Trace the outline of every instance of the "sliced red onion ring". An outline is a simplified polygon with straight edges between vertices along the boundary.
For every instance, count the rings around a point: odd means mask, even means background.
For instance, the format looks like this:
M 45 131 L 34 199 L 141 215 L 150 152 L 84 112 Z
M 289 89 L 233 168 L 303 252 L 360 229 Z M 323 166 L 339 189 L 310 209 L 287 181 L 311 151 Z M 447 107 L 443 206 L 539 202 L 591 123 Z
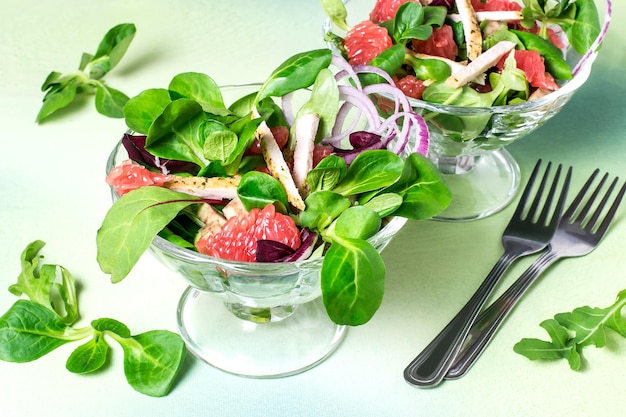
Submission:
M 604 39 L 608 31 L 610 25 L 612 14 L 612 4 L 611 0 L 606 0 L 606 7 L 604 15 L 604 23 L 598 36 L 589 49 L 582 57 L 575 67 L 572 72 L 575 75 L 580 71 L 582 67 L 586 65 L 587 61 L 593 57 L 598 53 L 598 49 L 600 45 Z
M 354 69 L 357 74 L 362 73 L 372 73 L 377 75 L 381 77 L 390 85 L 395 86 L 395 83 L 389 74 L 385 71 L 377 67 L 372 66 L 368 65 L 359 65 L 354 67 Z

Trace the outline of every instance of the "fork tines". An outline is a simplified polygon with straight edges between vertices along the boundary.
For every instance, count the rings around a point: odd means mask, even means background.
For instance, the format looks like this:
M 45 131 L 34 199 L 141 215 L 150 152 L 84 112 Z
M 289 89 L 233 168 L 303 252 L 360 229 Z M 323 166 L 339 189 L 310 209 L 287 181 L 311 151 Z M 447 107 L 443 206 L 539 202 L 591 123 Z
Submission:
M 594 202 L 602 190 L 608 178 L 608 172 L 603 175 L 599 183 L 591 194 L 585 200 L 585 195 L 599 173 L 599 169 L 596 169 L 583 186 L 563 216 L 570 222 L 575 222 L 582 225 L 588 231 L 602 235 L 608 228 L 626 192 L 626 181 L 621 187 L 603 219 L 598 225 L 598 219 L 599 219 L 607 204 L 619 180 L 616 176 L 608 186 L 608 188 L 598 204 L 594 206 Z M 595 210 L 591 213 L 591 211 L 595 206 Z
M 530 205 L 527 203 L 529 202 L 533 191 L 535 180 L 537 179 L 542 161 L 540 158 L 534 168 L 523 192 L 520 201 L 524 204 L 519 204 L 516 209 L 513 216 L 515 218 L 525 219 L 528 221 L 534 221 L 539 224 L 548 224 L 548 217 L 550 215 L 554 197 L 557 191 L 562 168 L 562 164 L 558 164 L 550 190 L 546 196 L 543 192 L 549 178 L 552 166 L 552 162 L 548 162 L 543 175 L 536 191 L 535 196 Z M 553 211 L 554 214 L 549 221 L 555 228 L 565 205 L 565 200 L 569 186 L 569 181 L 573 170 L 570 166 L 567 171 L 566 177 L 562 185 L 562 191 L 556 204 Z M 546 198 L 540 213 L 538 209 L 541 202 L 542 198 Z M 528 218 L 531 216 L 535 216 L 535 218 Z

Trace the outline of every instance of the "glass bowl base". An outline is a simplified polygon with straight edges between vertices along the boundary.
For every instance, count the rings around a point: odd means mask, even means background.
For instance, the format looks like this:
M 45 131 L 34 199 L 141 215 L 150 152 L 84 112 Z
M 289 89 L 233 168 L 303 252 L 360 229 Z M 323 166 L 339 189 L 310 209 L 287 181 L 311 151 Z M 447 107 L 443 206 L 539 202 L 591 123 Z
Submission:
M 517 163 L 508 151 L 500 149 L 471 156 L 465 156 L 446 158 L 430 157 L 439 168 L 452 193 L 452 200 L 448 208 L 432 219 L 446 221 L 466 221 L 479 219 L 495 214 L 507 206 L 515 196 L 520 184 L 520 171 Z
M 333 323 L 328 317 L 320 297 L 305 304 L 297 305 L 289 316 L 276 321 L 248 320 L 238 317 L 214 295 L 189 287 L 184 293 L 179 303 L 177 315 L 179 330 L 191 353 L 208 364 L 227 372 L 241 376 L 255 378 L 277 378 L 296 374 L 312 368 L 327 358 L 343 341 L 347 328 Z

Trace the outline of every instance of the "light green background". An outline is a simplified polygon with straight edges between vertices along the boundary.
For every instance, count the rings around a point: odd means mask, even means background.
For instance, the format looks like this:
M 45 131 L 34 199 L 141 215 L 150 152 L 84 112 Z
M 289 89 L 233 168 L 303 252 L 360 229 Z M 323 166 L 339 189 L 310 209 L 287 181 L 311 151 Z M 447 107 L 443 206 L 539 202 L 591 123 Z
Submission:
M 351 330 L 345 342 L 329 360 L 304 374 L 278 380 L 255 380 L 231 376 L 193 359 L 187 361 L 181 378 L 167 398 L 153 399 L 134 392 L 124 381 L 120 350 L 114 350 L 111 366 L 101 375 L 75 376 L 63 368 L 72 346 L 63 347 L 36 362 L 25 364 L 0 363 L 0 395 L 2 416 L 283 416 L 622 416 L 626 391 L 626 340 L 611 336 L 605 349 L 586 348 L 583 372 L 571 372 L 565 362 L 534 363 L 512 352 L 512 345 L 523 337 L 546 337 L 538 324 L 556 313 L 584 305 L 608 306 L 626 285 L 626 209 L 622 209 L 609 235 L 594 253 L 584 258 L 562 261 L 547 272 L 520 303 L 483 356 L 466 377 L 429 390 L 416 389 L 403 381 L 402 369 L 426 345 L 466 301 L 501 254 L 500 235 L 514 208 L 510 207 L 497 215 L 477 222 L 458 224 L 435 222 L 410 223 L 383 253 L 389 270 L 383 307 L 369 324 Z M 0 310 L 5 311 L 15 300 L 6 290 L 19 273 L 19 254 L 28 242 L 39 238 L 47 242 L 46 261 L 67 266 L 79 280 L 83 318 L 114 317 L 128 324 L 135 333 L 157 328 L 176 329 L 174 309 L 186 284 L 147 254 L 126 280 L 113 286 L 95 263 L 95 233 L 111 201 L 103 180 L 105 159 L 125 128 L 123 122 L 98 115 L 90 99 L 42 125 L 33 124 L 42 98 L 39 87 L 50 70 L 66 72 L 76 69 L 82 51 L 93 53 L 104 32 L 117 23 L 134 22 L 139 30 L 126 58 L 107 78 L 110 85 L 131 95 L 150 87 L 165 87 L 173 75 L 187 70 L 209 73 L 220 85 L 263 80 L 278 63 L 298 51 L 323 47 L 321 24 L 324 16 L 318 0 L 206 0 L 16 1 L 0 0 L 0 143 Z M 520 164 L 524 181 L 538 158 L 574 166 L 573 189 L 577 188 L 595 167 L 626 178 L 626 56 L 624 46 L 626 6 L 622 0 L 615 0 L 613 25 L 588 82 L 559 115 L 538 131 L 508 148 Z M 505 279 L 510 283 L 533 258 L 519 263 Z

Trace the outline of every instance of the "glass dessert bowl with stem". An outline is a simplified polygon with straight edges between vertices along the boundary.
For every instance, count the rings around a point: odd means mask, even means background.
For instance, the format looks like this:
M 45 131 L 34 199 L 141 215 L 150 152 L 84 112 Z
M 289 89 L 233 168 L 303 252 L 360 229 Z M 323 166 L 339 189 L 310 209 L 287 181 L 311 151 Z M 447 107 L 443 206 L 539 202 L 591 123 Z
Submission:
M 414 112 L 398 89 L 399 110 L 389 119 L 381 118 L 367 93 L 349 82 L 355 74 L 346 62 L 325 49 L 301 53 L 284 62 L 264 84 L 219 87 L 204 76 L 189 72 L 175 77 L 167 90 L 147 90 L 127 103 L 126 124 L 130 128 L 107 160 L 107 178 L 114 200 L 97 235 L 99 266 L 117 283 L 126 276 L 144 251 L 149 249 L 161 262 L 184 277 L 190 285 L 180 300 L 178 311 L 179 331 L 192 352 L 206 362 L 229 373 L 256 378 L 281 377 L 301 372 L 321 362 L 339 346 L 348 326 L 365 324 L 380 306 L 384 289 L 385 268 L 380 253 L 408 219 L 429 218 L 447 207 L 451 195 L 435 166 L 425 156 L 429 140 L 421 117 Z M 307 191 L 295 190 L 273 174 L 282 159 L 293 154 L 292 167 L 284 163 L 283 175 L 294 180 L 300 163 L 298 141 L 312 141 L 316 134 L 300 135 L 301 120 L 310 116 L 300 110 L 321 109 L 333 121 L 322 140 L 308 151 L 314 156 L 317 145 L 329 152 L 307 170 Z M 238 224 L 268 209 L 282 222 L 293 223 L 300 247 L 291 247 L 265 235 L 276 221 L 247 224 L 245 232 L 262 230 L 243 258 L 225 256 L 221 249 L 241 247 L 241 234 L 231 233 L 230 222 Z M 293 150 L 287 145 L 280 151 L 268 123 L 295 128 L 296 145 Z M 188 161 L 206 165 L 199 170 L 218 170 L 218 175 L 204 175 L 188 171 Z M 202 214 L 208 206 L 224 223 L 214 223 Z M 163 126 L 172 120 L 173 107 L 178 118 L 171 132 Z M 228 216 L 226 207 L 233 203 L 243 210 Z M 218 184 L 197 194 L 195 185 Z M 306 195 L 299 210 L 293 193 Z M 186 170 L 166 172 L 182 161 Z M 182 143 L 193 146 L 194 152 L 180 151 Z M 263 155 L 251 153 L 257 140 Z M 193 184 L 192 190 L 181 191 L 180 184 Z M 396 88 L 387 84 L 378 87 L 388 92 Z M 334 76 L 328 67 L 333 64 L 340 69 Z M 195 159 L 199 154 L 219 159 Z M 347 76 L 349 83 L 337 86 Z M 130 114 L 136 110 L 136 124 Z
M 348 326 L 336 324 L 329 318 L 321 299 L 320 274 L 323 256 L 294 262 L 263 263 L 257 262 L 239 262 L 216 258 L 180 246 L 158 235 L 148 249 L 159 261 L 185 279 L 190 284 L 179 301 L 177 312 L 178 330 L 194 356 L 219 369 L 237 375 L 256 378 L 273 378 L 297 374 L 317 365 L 334 352 L 344 339 Z M 406 222 L 407 218 L 393 217 L 370 241 L 377 251 L 382 251 Z M 129 157 L 120 142 L 114 149 L 107 163 L 107 173 Z M 112 190 L 114 201 L 120 197 Z
M 522 102 L 502 105 L 479 106 L 475 103 L 464 105 L 453 105 L 408 97 L 413 109 L 422 116 L 427 123 L 430 135 L 430 144 L 428 156 L 440 170 L 452 192 L 452 202 L 445 211 L 434 217 L 439 220 L 452 221 L 462 221 L 478 219 L 494 214 L 508 205 L 515 196 L 520 182 L 520 169 L 512 155 L 506 150 L 506 146 L 530 134 L 556 115 L 588 79 L 600 45 L 608 29 L 611 15 L 611 2 L 607 0 L 594 0 L 601 20 L 600 32 L 585 53 L 580 53 L 570 46 L 566 48 L 564 57 L 571 70 L 572 78 L 559 84 L 559 88 L 545 95 Z M 323 31 L 330 48 L 338 52 L 337 43 L 341 41 L 349 28 L 340 28 L 336 20 L 329 18 L 324 21 Z M 349 17 L 366 19 L 375 2 L 368 0 L 348 0 L 343 2 Z M 428 3 L 446 7 L 455 3 L 447 0 Z M 386 103 L 383 96 L 380 103 Z M 562 40 L 566 36 L 561 32 Z

